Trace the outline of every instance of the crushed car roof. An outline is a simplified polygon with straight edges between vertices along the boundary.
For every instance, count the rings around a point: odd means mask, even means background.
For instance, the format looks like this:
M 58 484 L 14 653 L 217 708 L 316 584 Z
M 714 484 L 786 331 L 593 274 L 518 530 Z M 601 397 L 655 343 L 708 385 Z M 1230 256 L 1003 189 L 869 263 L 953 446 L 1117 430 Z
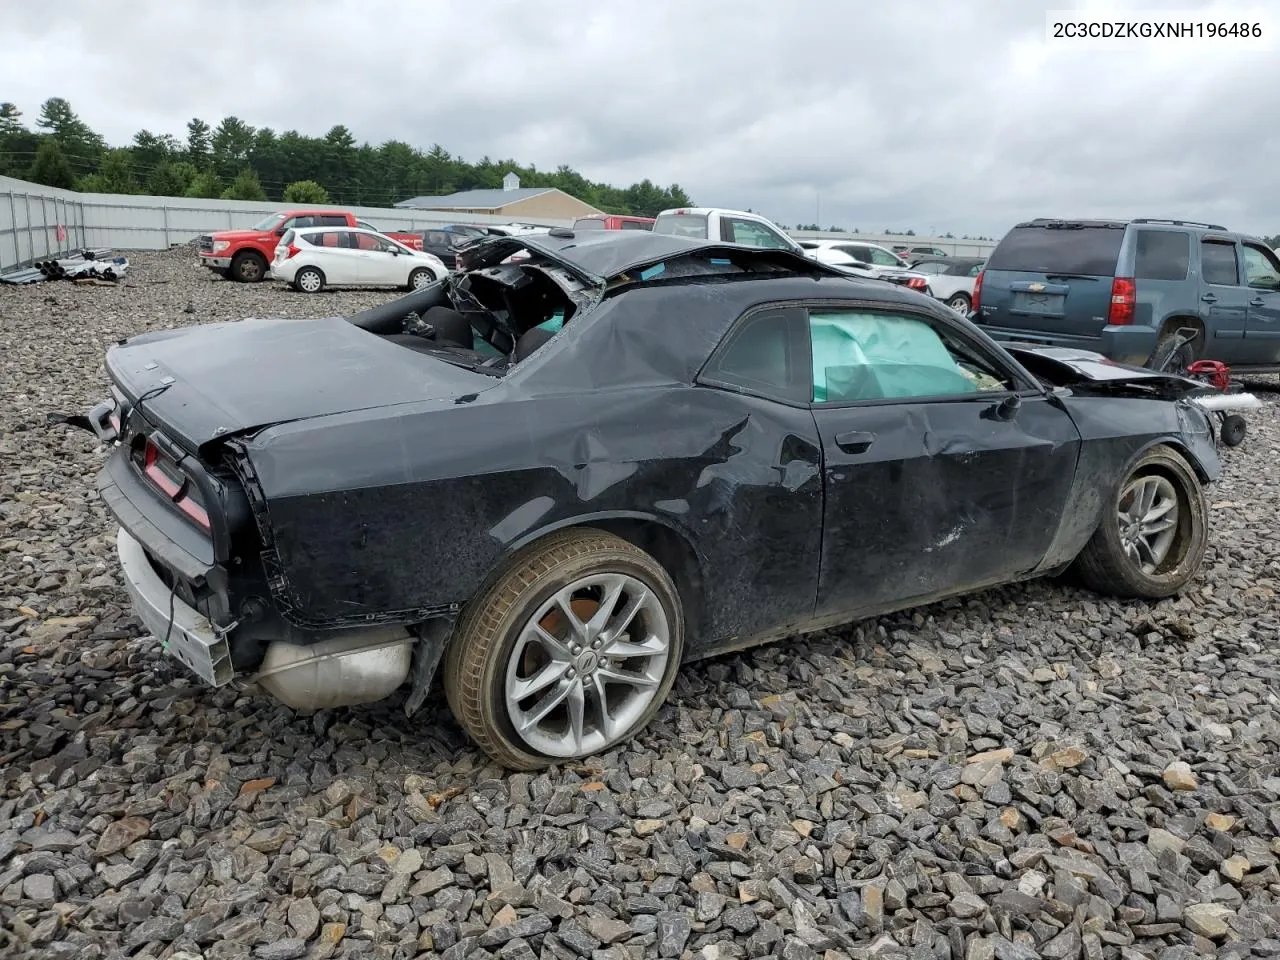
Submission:
M 465 270 L 493 265 L 524 248 L 560 263 L 591 282 L 604 283 L 621 274 L 677 257 L 722 252 L 727 256 L 757 256 L 793 262 L 799 271 L 843 275 L 823 264 L 786 250 L 756 248 L 644 231 L 587 231 L 577 234 L 569 230 L 558 230 L 554 233 L 523 236 L 485 238 L 475 241 L 459 252 L 465 259 Z

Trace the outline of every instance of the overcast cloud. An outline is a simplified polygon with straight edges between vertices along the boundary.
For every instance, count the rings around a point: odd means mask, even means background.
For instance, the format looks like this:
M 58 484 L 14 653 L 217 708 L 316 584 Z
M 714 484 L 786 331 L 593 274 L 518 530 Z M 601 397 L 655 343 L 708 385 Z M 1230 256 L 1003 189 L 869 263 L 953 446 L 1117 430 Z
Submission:
M 1214 220 L 1257 233 L 1280 232 L 1280 43 L 1263 52 L 1228 42 L 1165 41 L 1101 52 L 1045 40 L 1045 11 L 1097 6 L 1061 0 L 856 1 L 850 0 L 518 0 L 361 0 L 57 3 L 6 0 L 0 28 L 0 100 L 14 100 L 32 123 L 44 98 L 61 95 L 112 144 L 125 144 L 138 128 L 184 136 L 187 119 L 236 115 L 249 124 L 318 135 L 342 122 L 363 142 L 398 138 L 425 149 L 435 142 L 463 158 L 512 158 L 547 169 L 566 163 L 592 179 L 624 185 L 646 177 L 664 185 L 679 182 L 699 204 L 755 209 L 787 224 L 812 221 L 878 231 L 884 227 L 997 236 L 1020 217 L 1062 215 L 1164 216 Z M 1244 5 L 1167 1 L 1105 4 L 1104 10 L 1220 9 L 1224 20 L 1242 19 Z M 1280 35 L 1280 3 L 1262 24 Z

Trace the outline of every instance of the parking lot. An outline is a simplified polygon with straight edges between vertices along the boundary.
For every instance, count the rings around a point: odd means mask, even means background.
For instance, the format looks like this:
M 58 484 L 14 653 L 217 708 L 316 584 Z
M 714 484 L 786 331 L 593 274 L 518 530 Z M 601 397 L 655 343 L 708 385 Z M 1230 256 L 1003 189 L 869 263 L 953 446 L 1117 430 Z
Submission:
M 392 705 L 297 715 L 271 700 L 203 689 L 132 620 L 115 561 L 113 531 L 93 483 L 104 453 L 85 432 L 43 424 L 49 411 L 79 413 L 106 394 L 102 355 L 112 341 L 150 329 L 251 316 L 330 316 L 381 303 L 386 291 L 303 293 L 214 279 L 185 250 L 132 254 L 130 275 L 116 287 L 54 283 L 0 290 L 0 912 L 13 918 L 0 951 L 36 949 L 42 957 L 174 956 L 591 957 L 1003 957 L 1280 955 L 1280 559 L 1280 429 L 1273 381 L 1251 383 L 1263 401 L 1242 447 L 1222 451 L 1225 476 L 1211 491 L 1210 547 L 1200 581 L 1180 599 L 1155 604 L 1111 601 L 1065 584 L 1036 581 L 686 667 L 660 716 L 632 742 L 587 764 L 516 776 L 491 765 L 462 735 L 440 697 L 410 722 Z

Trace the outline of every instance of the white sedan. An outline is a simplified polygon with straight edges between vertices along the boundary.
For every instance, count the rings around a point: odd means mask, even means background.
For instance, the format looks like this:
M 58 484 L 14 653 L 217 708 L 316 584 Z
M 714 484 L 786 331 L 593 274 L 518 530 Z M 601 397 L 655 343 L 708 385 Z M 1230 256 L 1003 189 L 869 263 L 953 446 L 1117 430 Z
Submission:
M 289 284 L 296 290 L 307 293 L 317 293 L 329 286 L 371 286 L 416 289 L 444 278 L 450 271 L 439 258 L 427 252 L 414 250 L 374 230 L 342 227 L 310 227 L 286 231 L 276 249 L 269 276 Z

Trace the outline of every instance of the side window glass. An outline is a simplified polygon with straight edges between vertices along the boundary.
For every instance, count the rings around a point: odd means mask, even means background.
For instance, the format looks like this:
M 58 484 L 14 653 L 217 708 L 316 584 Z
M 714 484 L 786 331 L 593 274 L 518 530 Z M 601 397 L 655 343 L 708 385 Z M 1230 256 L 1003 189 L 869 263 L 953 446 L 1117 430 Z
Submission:
M 1201 245 L 1202 276 L 1205 283 L 1216 285 L 1229 285 L 1234 286 L 1239 284 L 1237 258 L 1235 245 L 1227 242 L 1204 240 Z
M 388 249 L 387 245 L 378 237 L 368 234 L 361 233 L 351 235 L 355 238 L 357 248 L 363 251 L 384 251 Z
M 788 246 L 778 235 L 763 225 L 754 222 L 736 219 L 731 219 L 727 222 L 732 233 L 731 242 L 744 245 L 760 248 L 780 249 Z
M 1263 249 L 1247 244 L 1243 246 L 1246 271 L 1247 283 L 1249 287 L 1257 289 L 1276 290 L 1280 285 L 1280 271 L 1277 267 L 1274 256 L 1269 256 Z
M 873 247 L 869 249 L 871 262 L 876 265 L 887 266 L 899 266 L 899 261 L 886 251 Z
M 803 315 L 800 311 L 775 309 L 754 314 L 741 321 L 728 333 L 702 374 L 704 380 L 734 386 L 755 394 L 802 403 L 808 400 L 809 384 L 803 356 Z
M 814 403 L 826 403 L 938 397 L 1013 390 L 1015 385 L 977 351 L 921 319 L 904 315 L 870 312 L 811 312 L 809 322 L 812 350 Z
M 278 231 L 286 231 L 292 228 L 304 226 L 297 218 L 290 218 L 283 221 L 274 228 Z
M 1136 279 L 1172 280 L 1185 280 L 1188 271 L 1190 251 L 1190 238 L 1187 233 L 1174 231 L 1138 230 L 1136 245 Z

